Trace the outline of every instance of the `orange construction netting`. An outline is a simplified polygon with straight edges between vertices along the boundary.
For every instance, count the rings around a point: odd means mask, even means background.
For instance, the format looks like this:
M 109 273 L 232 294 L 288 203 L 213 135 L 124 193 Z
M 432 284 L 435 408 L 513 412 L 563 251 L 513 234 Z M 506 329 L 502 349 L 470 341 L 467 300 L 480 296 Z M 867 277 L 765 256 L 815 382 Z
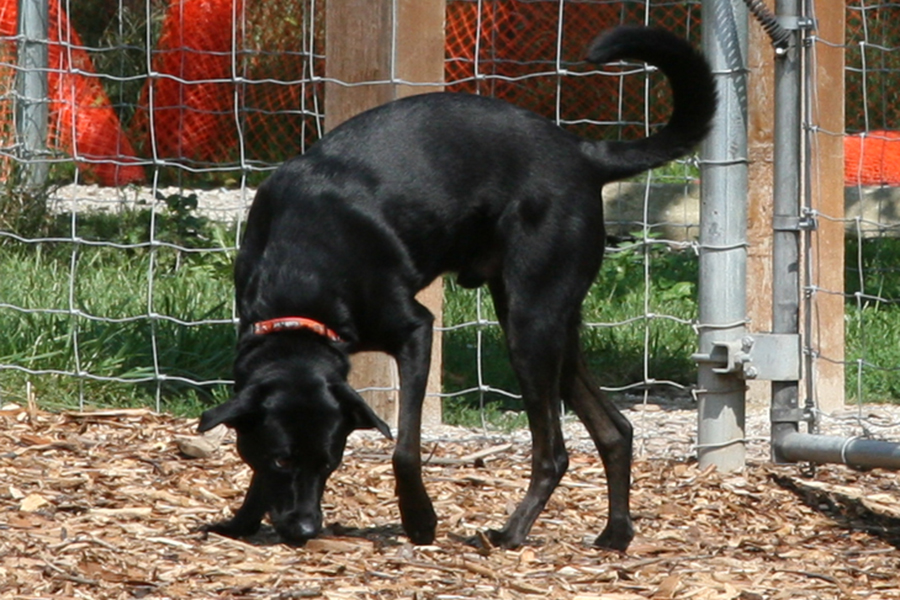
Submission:
M 308 53 L 304 53 L 304 29 L 306 4 L 301 9 L 295 0 L 174 0 L 169 4 L 152 62 L 156 75 L 146 82 L 131 129 L 132 135 L 147 156 L 209 163 L 248 162 L 274 163 L 300 151 L 304 146 L 302 137 L 316 138 L 314 110 L 303 110 L 304 104 L 314 106 L 317 86 L 310 84 L 310 61 Z
M 896 4 L 878 4 L 870 5 L 856 0 L 846 2 L 845 78 L 846 118 L 846 130 L 852 132 L 869 131 L 844 137 L 845 185 L 877 185 L 900 186 L 900 132 L 889 130 L 900 125 L 900 104 L 896 100 L 896 90 L 900 77 L 900 64 L 895 48 L 898 38 L 897 20 L 900 15 L 900 7 Z M 866 65 L 878 65 L 876 70 L 867 69 Z
M 870 131 L 865 134 L 847 135 L 844 140 L 845 185 L 882 186 L 900 186 L 900 131 Z
M 666 27 L 699 43 L 699 4 L 687 3 L 655 5 L 627 2 L 576 2 L 497 0 L 447 2 L 446 58 L 446 81 L 448 90 L 479 93 L 498 97 L 560 121 L 577 132 L 588 135 L 580 123 L 587 121 L 621 125 L 604 131 L 607 135 L 633 137 L 645 134 L 645 121 L 655 126 L 665 121 L 671 109 L 666 80 L 658 73 L 646 76 L 582 76 L 578 74 L 593 68 L 582 61 L 589 43 L 601 32 L 620 23 L 649 23 Z M 616 69 L 606 66 L 603 71 L 615 73 Z M 594 126 L 589 135 L 599 135 Z M 559 71 L 572 72 L 561 76 Z
M 153 69 L 158 75 L 147 79 L 130 129 L 134 138 L 140 140 L 143 154 L 157 158 L 181 158 L 212 163 L 223 159 L 238 143 L 236 104 L 236 87 L 232 65 L 236 64 L 235 56 L 242 45 L 241 29 L 235 26 L 243 11 L 242 0 L 176 0 L 171 2 L 164 19 L 161 36 L 153 53 Z
M 148 78 L 126 137 L 88 55 L 57 0 L 50 0 L 50 143 L 53 148 L 70 153 L 100 183 L 110 185 L 142 180 L 144 172 L 135 162 L 134 142 L 143 157 L 205 164 L 274 163 L 302 150 L 320 136 L 322 85 L 310 75 L 324 75 L 324 53 L 312 54 L 311 49 L 324 50 L 324 1 L 298 4 L 295 0 L 170 0 L 164 17 L 161 35 L 152 58 L 154 75 Z M 608 136 L 637 137 L 665 121 L 671 106 L 666 82 L 659 73 L 626 76 L 610 66 L 604 67 L 605 75 L 582 75 L 591 68 L 581 58 L 596 33 L 622 22 L 647 23 L 672 29 L 699 45 L 700 3 L 568 2 L 533 0 L 447 0 L 445 77 L 447 89 L 495 96 L 558 120 L 579 134 L 598 136 L 594 122 L 615 126 L 601 129 Z M 880 131 L 845 139 L 845 180 L 848 185 L 900 185 L 900 132 Z M 16 0 L 0 0 L 0 54 L 8 65 L 15 57 Z M 12 102 L 0 104 L 1 137 L 11 136 Z M 8 66 L 0 76 L 0 88 L 11 91 L 15 70 Z
M 16 135 L 14 118 L 15 106 L 14 99 L 16 74 L 14 66 L 16 59 L 16 50 L 13 42 L 5 39 L 0 41 L 0 98 L 4 99 L 0 103 L 0 147 L 9 148 L 14 144 Z M 0 181 L 7 181 L 12 173 L 13 163 L 13 156 L 5 152 L 0 157 Z
M 88 176 L 105 185 L 120 185 L 143 180 L 144 170 L 136 163 L 136 153 L 122 130 L 117 116 L 79 36 L 70 26 L 65 12 L 60 9 L 59 0 L 49 0 L 49 64 L 48 81 L 50 122 L 48 143 L 50 148 L 70 153 Z M 4 37 L 4 59 L 16 55 L 14 36 L 17 32 L 17 0 L 0 0 L 0 37 Z M 7 125 L 12 122 L 12 114 L 0 114 L 5 124 L 3 136 L 15 135 Z M 2 76 L 14 78 L 14 69 L 8 69 Z M 14 87 L 14 82 L 4 81 L 3 88 Z
M 247 0 L 246 29 L 254 34 L 247 36 L 243 66 L 248 79 L 242 91 L 244 155 L 245 160 L 267 165 L 272 165 L 302 151 L 321 136 L 323 84 L 314 80 L 313 75 L 324 76 L 324 1 L 298 3 L 294 0 Z
M 146 155 L 213 163 L 244 161 L 277 162 L 303 149 L 320 135 L 322 88 L 310 75 L 324 75 L 325 57 L 310 54 L 309 48 L 324 49 L 324 2 L 317 2 L 311 19 L 309 5 L 283 0 L 201 0 L 174 0 L 169 7 L 152 65 L 159 76 L 148 81 L 131 132 Z M 652 125 L 664 123 L 670 110 L 668 91 L 662 75 L 593 77 L 559 76 L 558 68 L 586 70 L 581 59 L 590 41 L 601 31 L 622 21 L 641 22 L 646 18 L 697 39 L 699 32 L 699 4 L 688 3 L 651 7 L 637 3 L 486 0 L 482 2 L 453 0 L 447 3 L 446 38 L 446 88 L 495 96 L 558 119 L 577 130 L 589 121 L 624 125 L 606 130 L 608 135 L 628 137 L 644 135 L 648 116 Z M 224 81 L 232 68 L 243 78 L 239 87 Z

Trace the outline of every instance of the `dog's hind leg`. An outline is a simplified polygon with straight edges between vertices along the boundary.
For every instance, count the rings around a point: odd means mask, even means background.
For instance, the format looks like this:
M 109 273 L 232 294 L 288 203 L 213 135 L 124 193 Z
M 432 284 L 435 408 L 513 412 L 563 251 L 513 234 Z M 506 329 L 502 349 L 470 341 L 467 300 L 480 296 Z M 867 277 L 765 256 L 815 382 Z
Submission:
M 396 482 L 396 488 L 403 529 L 414 544 L 429 544 L 434 540 L 437 520 L 433 506 L 423 483 L 421 471 L 421 416 L 431 359 L 433 315 L 423 306 L 413 299 L 408 318 L 414 325 L 396 350 L 392 353 L 397 361 L 400 379 L 400 394 L 397 441 L 392 459 Z
M 559 324 L 549 318 L 536 307 L 510 312 L 507 294 L 502 283 L 492 280 L 490 287 L 497 312 L 506 334 L 512 364 L 519 380 L 532 438 L 532 453 L 531 478 L 526 494 L 502 529 L 488 531 L 488 537 L 493 545 L 512 548 L 522 544 L 568 467 L 568 459 L 560 423 L 560 407 L 559 378 L 564 346 L 559 334 Z M 539 303 L 524 303 L 518 306 L 539 307 Z
M 563 396 L 587 429 L 600 454 L 607 475 L 609 502 L 609 519 L 606 527 L 593 543 L 597 547 L 625 551 L 634 536 L 634 531 L 629 509 L 630 479 L 633 429 L 629 421 L 602 392 L 586 364 L 577 335 L 570 340 L 570 349 L 563 373 Z

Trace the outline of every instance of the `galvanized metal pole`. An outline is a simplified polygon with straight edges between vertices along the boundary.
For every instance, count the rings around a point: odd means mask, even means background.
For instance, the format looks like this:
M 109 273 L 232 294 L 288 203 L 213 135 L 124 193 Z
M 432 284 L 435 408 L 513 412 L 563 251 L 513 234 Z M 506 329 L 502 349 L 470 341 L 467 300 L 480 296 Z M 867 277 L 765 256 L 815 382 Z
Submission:
M 23 175 L 21 184 L 24 191 L 33 192 L 43 189 L 47 180 L 49 164 L 46 158 L 46 148 L 48 125 L 48 0 L 18 0 L 18 31 L 19 35 L 16 113 L 16 129 L 19 157 L 23 163 Z
M 774 68 L 775 82 L 774 173 L 773 226 L 773 308 L 772 325 L 774 333 L 799 334 L 801 254 L 800 208 L 801 204 L 801 104 L 802 50 L 800 35 L 800 0 L 776 0 L 776 15 L 791 33 L 790 42 L 777 53 Z M 771 423 L 773 440 L 798 430 L 802 417 L 799 405 L 799 381 L 772 381 Z M 777 443 L 772 443 L 772 457 L 775 462 L 784 462 L 784 457 L 780 456 Z
M 745 461 L 745 384 L 740 376 L 740 364 L 724 365 L 714 359 L 716 344 L 741 341 L 745 332 L 746 309 L 747 155 L 747 11 L 743 5 L 725 0 L 704 0 L 702 6 L 703 46 L 718 83 L 719 105 L 712 131 L 701 150 L 701 215 L 700 238 L 699 326 L 698 379 L 699 389 L 698 456 L 701 467 L 713 465 L 724 472 L 742 468 Z

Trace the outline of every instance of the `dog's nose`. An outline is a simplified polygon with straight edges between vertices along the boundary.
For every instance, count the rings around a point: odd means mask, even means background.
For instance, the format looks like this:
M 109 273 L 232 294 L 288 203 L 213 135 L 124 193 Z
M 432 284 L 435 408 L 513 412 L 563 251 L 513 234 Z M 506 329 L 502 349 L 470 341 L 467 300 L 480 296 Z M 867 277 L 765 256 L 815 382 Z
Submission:
M 297 537 L 305 541 L 315 537 L 321 532 L 321 524 L 316 519 L 302 519 L 296 524 L 295 531 Z
M 274 523 L 276 530 L 286 542 L 291 544 L 302 545 L 309 540 L 319 535 L 322 529 L 320 520 L 313 517 L 302 517 L 300 518 L 289 518 L 283 521 Z

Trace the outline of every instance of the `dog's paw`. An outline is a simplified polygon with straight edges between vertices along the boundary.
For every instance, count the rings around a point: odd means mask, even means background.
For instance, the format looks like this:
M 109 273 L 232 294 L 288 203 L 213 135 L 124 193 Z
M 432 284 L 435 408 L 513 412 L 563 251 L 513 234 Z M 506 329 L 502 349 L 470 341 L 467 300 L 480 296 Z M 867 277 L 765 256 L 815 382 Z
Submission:
M 411 542 L 415 545 L 431 545 L 434 541 L 436 534 L 434 529 L 429 530 L 411 531 L 406 532 Z
M 202 525 L 196 529 L 197 531 L 208 534 L 213 533 L 231 538 L 239 538 L 252 536 L 258 532 L 260 528 L 260 523 L 254 524 L 236 523 L 233 521 L 219 521 Z
M 492 550 L 496 547 L 491 538 L 491 533 L 498 533 L 493 530 L 479 531 L 478 530 L 475 535 L 467 537 L 455 536 L 451 534 L 451 538 L 466 544 L 478 550 L 481 555 L 489 555 Z
M 437 518 L 436 514 L 430 504 L 423 509 L 409 510 L 401 511 L 401 519 L 404 531 L 414 545 L 430 545 L 434 541 L 436 532 Z
M 514 549 L 520 547 L 525 541 L 524 537 L 519 537 L 512 534 L 507 529 L 499 530 L 490 529 L 483 533 L 492 546 L 505 549 Z
M 616 527 L 610 522 L 604 530 L 594 541 L 593 546 L 597 548 L 625 552 L 630 544 L 635 534 L 630 521 Z
M 422 527 L 411 527 L 407 525 L 404 525 L 404 531 L 414 545 L 429 545 L 433 543 L 436 535 L 436 524 L 433 524 Z
M 522 545 L 525 540 L 519 541 L 512 540 L 510 535 L 500 530 L 489 529 L 484 531 L 479 531 L 473 536 L 465 538 L 463 542 L 483 552 L 489 552 L 495 548 L 512 549 Z

